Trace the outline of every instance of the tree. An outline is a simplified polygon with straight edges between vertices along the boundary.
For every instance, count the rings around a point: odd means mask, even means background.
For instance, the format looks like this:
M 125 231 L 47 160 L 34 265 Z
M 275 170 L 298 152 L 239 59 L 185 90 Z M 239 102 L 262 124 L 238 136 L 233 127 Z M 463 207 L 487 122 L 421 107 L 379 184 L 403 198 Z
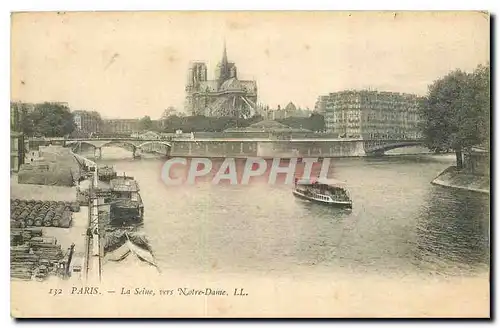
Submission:
M 91 114 L 94 119 L 95 119 L 96 129 L 97 131 L 95 132 L 100 132 L 101 128 L 102 128 L 103 122 L 102 118 L 99 112 L 95 111 L 92 111 Z
M 23 122 L 23 128 L 27 131 L 29 135 L 33 134 L 37 134 L 48 137 L 63 137 L 73 132 L 76 126 L 75 125 L 72 114 L 67 106 L 63 104 L 47 102 L 35 105 L 34 111 L 27 115 L 26 121 Z
M 325 127 L 324 117 L 321 115 L 316 113 L 312 113 L 310 117 L 289 117 L 285 119 L 277 120 L 277 121 L 290 127 L 299 129 L 301 128 L 306 129 L 312 131 L 324 131 Z
M 247 119 L 227 116 L 228 117 L 206 117 L 202 115 L 188 116 L 180 116 L 174 115 L 167 118 L 163 123 L 163 131 L 171 133 L 179 129 L 185 132 L 221 132 L 230 128 L 241 127 L 246 127 L 262 120 L 262 116 L 257 115 Z
M 168 108 L 164 110 L 160 119 L 163 121 L 167 119 L 172 116 L 178 116 L 177 110 L 172 106 L 169 106 Z
M 320 114 L 316 113 L 312 113 L 310 117 L 308 119 L 310 124 L 308 128 L 309 129 L 313 131 L 319 132 L 325 130 L 325 123 L 324 116 Z
M 457 157 L 457 167 L 462 169 L 462 151 L 476 145 L 483 143 L 489 144 L 489 118 L 490 114 L 489 77 L 489 65 L 487 66 L 478 66 L 474 72 L 469 74 L 458 70 L 452 72 L 430 85 L 427 96 L 421 105 L 422 125 L 422 130 L 427 148 L 438 151 L 453 149 Z
M 144 117 L 140 119 L 139 124 L 139 129 L 142 130 L 151 130 L 153 127 L 153 123 L 150 117 L 151 116 L 144 116 Z
M 476 69 L 472 75 L 472 88 L 474 91 L 474 101 L 477 111 L 477 123 L 476 127 L 478 131 L 479 138 L 479 142 L 489 148 L 490 144 L 490 123 L 491 109 L 490 86 L 490 66 L 489 65 L 481 65 Z

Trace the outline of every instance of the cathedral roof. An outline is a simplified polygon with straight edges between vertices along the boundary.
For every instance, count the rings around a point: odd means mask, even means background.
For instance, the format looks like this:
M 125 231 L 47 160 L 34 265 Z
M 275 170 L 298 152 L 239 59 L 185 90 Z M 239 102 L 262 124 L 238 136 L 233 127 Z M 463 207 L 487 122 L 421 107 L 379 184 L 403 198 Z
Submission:
M 243 86 L 247 92 L 254 93 L 258 92 L 257 91 L 257 86 L 256 81 L 250 80 L 239 80 L 239 81 Z
M 244 91 L 248 94 L 252 94 L 252 95 L 257 93 L 257 86 L 255 81 L 247 80 L 237 80 L 232 78 L 224 82 L 221 87 L 220 91 Z M 196 91 L 204 93 L 202 92 L 216 93 L 218 90 L 218 80 L 208 80 L 206 81 L 201 81 Z
M 199 90 L 202 92 L 216 92 L 217 90 L 217 81 L 215 80 L 206 80 L 208 81 L 204 81 L 200 82 L 199 86 Z
M 245 89 L 240 81 L 235 78 L 230 78 L 232 79 L 227 80 L 221 85 L 220 90 L 228 91 L 231 90 L 242 90 L 244 91 Z

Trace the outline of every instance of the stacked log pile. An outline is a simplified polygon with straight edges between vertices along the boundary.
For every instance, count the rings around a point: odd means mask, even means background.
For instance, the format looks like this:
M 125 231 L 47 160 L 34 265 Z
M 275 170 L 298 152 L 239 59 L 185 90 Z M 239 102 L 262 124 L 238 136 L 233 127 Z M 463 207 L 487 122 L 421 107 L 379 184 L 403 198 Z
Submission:
M 57 227 L 70 228 L 72 217 L 72 212 L 78 212 L 80 209 L 80 205 L 76 202 L 52 201 L 28 200 L 11 199 L 11 226 L 15 228 L 24 227 L 39 227 L 43 226 L 48 227 Z
M 57 244 L 57 240 L 53 237 L 44 236 L 41 228 L 11 228 L 11 247 L 10 251 L 11 267 L 11 277 L 20 279 L 29 280 L 36 274 L 38 279 L 46 277 L 50 272 L 59 267 L 60 262 L 63 258 L 63 252 L 61 246 Z
M 29 241 L 29 245 L 32 250 L 34 254 L 39 256 L 43 259 L 51 261 L 57 261 L 63 258 L 63 254 L 61 246 L 57 244 L 57 240 L 53 237 L 34 237 Z

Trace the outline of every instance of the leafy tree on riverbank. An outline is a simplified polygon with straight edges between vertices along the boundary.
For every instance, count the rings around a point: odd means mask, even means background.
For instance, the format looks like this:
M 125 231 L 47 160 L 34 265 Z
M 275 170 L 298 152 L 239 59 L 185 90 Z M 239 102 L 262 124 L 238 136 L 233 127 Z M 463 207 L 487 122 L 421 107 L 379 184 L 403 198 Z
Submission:
M 142 131 L 148 131 L 153 129 L 153 123 L 150 117 L 151 116 L 145 116 L 139 120 L 139 129 Z
M 437 151 L 453 150 L 457 155 L 457 167 L 462 168 L 462 151 L 476 145 L 483 144 L 489 145 L 490 131 L 490 67 L 479 65 L 472 74 L 457 70 L 452 72 L 430 85 L 427 96 L 422 105 L 422 131 L 426 141 L 426 145 L 429 149 Z
M 167 117 L 163 122 L 163 132 L 174 132 L 177 130 L 181 130 L 185 132 L 221 132 L 229 128 L 246 127 L 262 120 L 263 118 L 257 115 L 247 119 L 232 117 L 208 117 L 200 115 L 180 117 L 176 115 Z
M 49 137 L 63 137 L 73 132 L 76 128 L 72 114 L 67 106 L 63 104 L 46 102 L 40 104 L 36 104 L 34 110 L 27 115 L 23 128 L 28 135 L 39 135 Z
M 316 113 L 312 113 L 310 117 L 290 117 L 280 120 L 276 120 L 279 122 L 288 126 L 299 129 L 300 128 L 306 129 L 312 131 L 319 132 L 325 130 L 325 124 L 324 117 L 321 115 Z
M 162 123 L 163 127 L 163 132 L 174 132 L 179 129 L 185 132 L 221 132 L 230 128 L 244 128 L 263 120 L 263 116 L 257 115 L 247 119 L 234 117 L 208 117 L 200 115 L 194 116 L 183 116 L 172 115 L 165 118 Z M 313 113 L 310 117 L 306 118 L 292 117 L 278 121 L 288 126 L 296 128 L 302 128 L 313 131 L 323 131 L 325 126 L 324 117 L 321 115 Z

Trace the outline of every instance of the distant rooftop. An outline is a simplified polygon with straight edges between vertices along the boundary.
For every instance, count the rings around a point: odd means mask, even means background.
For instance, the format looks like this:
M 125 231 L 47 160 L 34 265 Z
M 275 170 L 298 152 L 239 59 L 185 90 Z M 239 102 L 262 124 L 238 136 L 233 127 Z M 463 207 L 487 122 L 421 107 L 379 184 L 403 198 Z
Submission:
M 394 96 L 415 97 L 422 97 L 421 95 L 409 93 L 397 92 L 380 90 L 368 89 L 346 89 L 348 90 L 343 90 L 332 92 L 329 93 L 330 97 L 331 95 L 344 94 L 374 94 Z

